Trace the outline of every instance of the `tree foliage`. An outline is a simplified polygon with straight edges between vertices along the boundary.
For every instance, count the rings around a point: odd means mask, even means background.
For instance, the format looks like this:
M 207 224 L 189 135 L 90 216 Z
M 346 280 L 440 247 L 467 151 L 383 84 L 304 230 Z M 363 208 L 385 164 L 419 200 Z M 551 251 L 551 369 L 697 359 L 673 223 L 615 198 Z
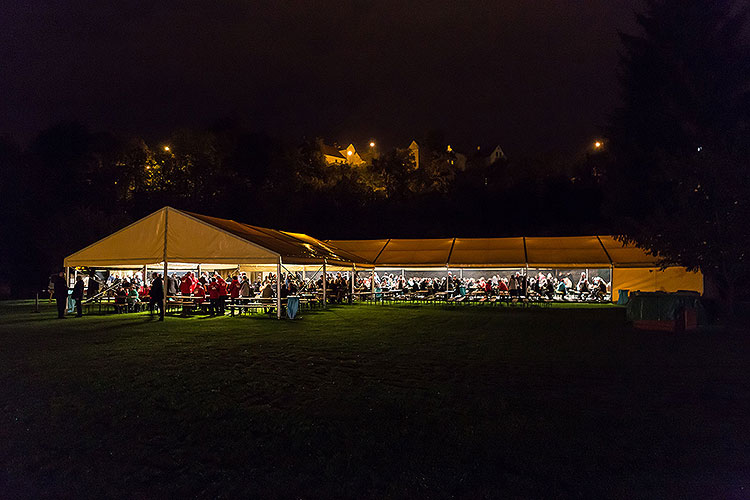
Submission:
M 734 298 L 739 282 L 749 276 L 747 222 L 750 218 L 750 152 L 748 145 L 750 122 L 750 48 L 747 43 L 747 23 L 750 7 L 745 3 L 711 0 L 662 0 L 650 2 L 645 13 L 638 15 L 637 20 L 642 30 L 641 35 L 623 35 L 622 75 L 623 105 L 612 118 L 610 129 L 610 146 L 613 159 L 606 175 L 610 211 L 617 216 L 625 240 L 648 250 L 662 258 L 664 263 L 677 264 L 700 270 L 717 286 L 726 299 Z

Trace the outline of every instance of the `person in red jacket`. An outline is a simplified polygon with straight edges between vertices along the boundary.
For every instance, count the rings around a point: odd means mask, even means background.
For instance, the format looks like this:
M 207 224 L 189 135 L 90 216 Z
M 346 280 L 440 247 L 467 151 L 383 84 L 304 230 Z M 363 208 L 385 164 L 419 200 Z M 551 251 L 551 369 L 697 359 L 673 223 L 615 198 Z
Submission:
M 234 276 L 228 288 L 231 300 L 235 303 L 239 296 L 241 286 L 237 276 Z
M 228 287 L 226 281 L 216 272 L 216 279 L 219 286 L 220 293 L 219 294 L 219 300 L 218 305 L 219 309 L 218 314 L 223 315 L 225 314 L 225 303 L 228 296 Z
M 188 296 L 192 293 L 193 287 L 193 281 L 191 277 L 189 272 L 182 277 L 180 285 L 180 291 L 183 296 Z
M 202 307 L 202 306 L 205 301 L 205 290 L 200 282 L 196 282 L 193 291 L 193 295 L 195 299 L 196 306 Z
M 215 277 L 212 277 L 207 287 L 207 290 L 210 301 L 210 308 L 209 308 L 211 316 L 218 314 L 219 308 L 220 287 Z

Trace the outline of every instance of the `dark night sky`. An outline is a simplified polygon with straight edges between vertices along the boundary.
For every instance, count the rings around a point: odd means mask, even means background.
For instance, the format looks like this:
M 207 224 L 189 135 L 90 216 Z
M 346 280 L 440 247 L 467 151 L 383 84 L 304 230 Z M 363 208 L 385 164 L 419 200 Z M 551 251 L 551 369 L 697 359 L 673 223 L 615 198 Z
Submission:
M 227 116 L 279 136 L 322 136 L 342 142 L 373 137 L 386 146 L 401 144 L 432 129 L 442 129 L 450 141 L 464 146 L 501 144 L 509 154 L 546 150 L 575 150 L 588 143 L 617 101 L 617 30 L 634 31 L 633 12 L 640 2 L 619 0 L 433 1 L 213 1 L 209 2 L 141 1 L 26 0 L 6 2 L 0 9 L 0 97 L 0 131 L 23 141 L 57 120 L 76 119 L 98 129 L 155 137 L 179 126 L 202 126 Z

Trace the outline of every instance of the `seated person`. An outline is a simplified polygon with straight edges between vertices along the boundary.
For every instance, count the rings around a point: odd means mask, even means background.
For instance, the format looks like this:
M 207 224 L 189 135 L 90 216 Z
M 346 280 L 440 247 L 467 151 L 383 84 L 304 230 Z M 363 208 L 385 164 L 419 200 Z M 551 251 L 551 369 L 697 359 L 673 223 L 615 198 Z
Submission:
M 246 275 L 244 275 L 239 290 L 239 297 L 244 300 L 244 299 L 248 299 L 254 296 L 253 288 L 248 279 Z
M 205 288 L 204 288 L 202 283 L 201 282 L 197 282 L 194 289 L 193 290 L 193 295 L 196 299 L 196 304 L 202 304 L 205 300 Z
M 270 282 L 271 281 L 266 281 L 261 291 L 261 298 L 265 299 L 269 299 L 272 298 L 274 293 L 273 288 Z
M 115 312 L 119 313 L 123 311 L 127 306 L 127 294 L 125 290 L 120 286 L 115 293 Z
M 606 283 L 599 276 L 594 279 L 594 285 L 592 288 L 592 292 L 597 300 L 603 300 L 606 295 L 607 291 Z
M 578 281 L 577 288 L 580 293 L 585 293 L 589 292 L 589 284 L 586 278 L 586 274 L 582 271 L 580 280 Z
M 128 308 L 131 312 L 137 308 L 137 305 L 140 301 L 139 295 L 136 286 L 130 286 L 127 292 L 127 300 Z

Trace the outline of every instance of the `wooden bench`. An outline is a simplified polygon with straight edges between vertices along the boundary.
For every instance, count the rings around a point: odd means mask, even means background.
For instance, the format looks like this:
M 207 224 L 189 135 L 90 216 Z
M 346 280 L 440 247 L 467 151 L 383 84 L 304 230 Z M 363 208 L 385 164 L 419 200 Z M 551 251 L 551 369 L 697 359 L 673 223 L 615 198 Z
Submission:
M 235 316 L 235 310 L 239 310 L 240 314 L 244 311 L 253 311 L 253 312 L 272 308 L 275 309 L 276 302 L 271 303 L 264 303 L 255 301 L 247 303 L 230 303 L 225 306 L 230 310 L 231 316 Z

